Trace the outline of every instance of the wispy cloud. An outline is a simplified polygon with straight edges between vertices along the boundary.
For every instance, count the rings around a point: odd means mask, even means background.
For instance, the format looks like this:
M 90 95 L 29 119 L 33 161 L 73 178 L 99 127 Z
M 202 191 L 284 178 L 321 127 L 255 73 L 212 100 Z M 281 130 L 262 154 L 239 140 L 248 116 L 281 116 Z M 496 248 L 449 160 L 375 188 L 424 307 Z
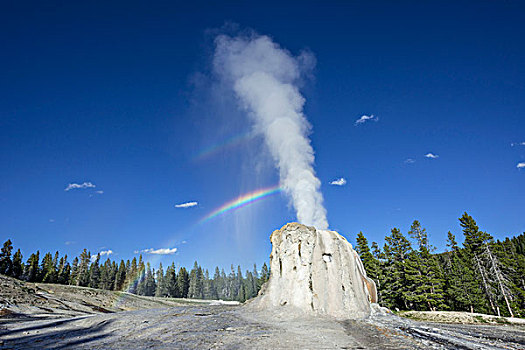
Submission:
M 525 162 L 522 162 L 518 163 L 516 167 L 519 169 L 525 168 Z
M 73 189 L 79 189 L 94 188 L 97 186 L 90 182 L 85 182 L 81 184 L 77 183 L 71 183 L 63 190 L 65 191 L 69 191 Z
M 511 143 L 511 146 L 525 146 L 525 141 L 523 142 Z
M 428 153 L 424 156 L 427 158 L 431 159 L 435 159 L 439 158 L 439 155 L 437 155 L 432 153 Z
M 368 115 L 362 115 L 360 118 L 355 121 L 355 126 L 357 126 L 364 123 L 368 121 L 373 121 L 377 122 L 379 119 L 380 118 L 373 116 L 375 115 L 366 116 Z
M 406 164 L 412 164 L 416 162 L 415 160 L 411 158 L 407 158 L 404 162 Z
M 97 195 L 101 195 L 105 192 L 101 190 L 97 190 L 99 191 L 95 191 L 94 194 L 90 194 L 89 197 L 91 198 Z
M 55 219 L 51 219 L 53 218 L 49 219 L 50 224 L 51 223 L 55 222 Z
M 136 250 L 134 252 L 135 254 L 142 253 L 150 254 L 163 255 L 171 255 L 177 252 L 177 248 L 162 248 L 158 249 L 148 248 L 150 249 Z
M 330 182 L 330 185 L 343 186 L 347 183 L 346 179 L 342 177 L 341 178 L 334 180 Z
M 103 257 L 105 255 L 109 256 L 109 255 L 113 254 L 113 251 L 110 249 L 106 250 L 104 250 L 99 252 L 100 256 Z M 97 256 L 97 254 L 93 255 L 91 255 L 91 261 L 94 262 L 96 260 Z
M 188 202 L 177 204 L 174 206 L 177 208 L 188 208 L 193 207 L 198 205 L 198 202 L 194 201 L 190 201 L 192 202 Z
M 67 241 L 66 240 L 65 245 L 71 245 L 77 243 L 74 241 Z

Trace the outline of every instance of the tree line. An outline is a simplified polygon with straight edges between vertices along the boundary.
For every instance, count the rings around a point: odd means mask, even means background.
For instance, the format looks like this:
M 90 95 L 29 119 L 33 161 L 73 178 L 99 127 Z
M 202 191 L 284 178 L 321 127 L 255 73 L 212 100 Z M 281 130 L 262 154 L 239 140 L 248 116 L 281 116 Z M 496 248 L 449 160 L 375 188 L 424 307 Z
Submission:
M 447 251 L 440 253 L 434 253 L 435 248 L 430 244 L 426 231 L 417 220 L 412 224 L 407 237 L 397 228 L 392 229 L 381 249 L 375 241 L 370 246 L 362 231 L 357 235 L 356 246 L 368 276 L 377 284 L 379 304 L 394 310 L 445 310 L 490 313 L 500 316 L 525 316 L 525 234 L 498 242 L 488 233 L 481 231 L 472 217 L 465 212 L 459 220 L 464 236 L 464 241 L 461 248 L 452 232 L 448 232 Z M 216 267 L 213 276 L 196 262 L 190 272 L 184 267 L 177 269 L 173 263 L 164 270 L 161 263 L 156 271 L 140 257 L 131 260 L 116 262 L 109 259 L 100 264 L 100 253 L 94 259 L 86 249 L 69 264 L 67 255 L 61 258 L 58 251 L 53 255 L 47 252 L 41 260 L 39 251 L 30 255 L 25 264 L 19 248 L 12 256 L 12 242 L 7 240 L 0 251 L 0 273 L 31 282 L 55 283 L 127 292 L 148 296 L 209 299 L 237 300 L 242 302 L 257 295 L 261 287 L 269 278 L 269 269 L 265 262 L 260 272 L 254 264 L 253 271 L 242 272 L 240 266 L 226 274 L 224 270 Z
M 407 237 L 397 228 L 392 229 L 390 235 L 386 236 L 382 250 L 375 241 L 369 247 L 368 242 L 362 232 L 357 235 L 356 248 L 363 262 L 367 275 L 376 282 L 380 304 L 391 309 L 406 310 L 446 310 L 488 313 L 500 316 L 523 317 L 525 313 L 525 233 L 511 239 L 507 238 L 503 241 L 497 241 L 488 233 L 480 230 L 475 220 L 465 212 L 459 220 L 465 238 L 461 248 L 458 244 L 456 238 L 449 230 L 446 252 L 436 254 L 433 247 L 429 242 L 426 231 L 417 220 L 412 224 Z
M 209 271 L 203 268 L 195 261 L 193 268 L 189 271 L 184 267 L 177 269 L 173 263 L 164 270 L 161 263 L 156 271 L 149 263 L 145 263 L 141 255 L 125 262 L 121 259 L 120 264 L 108 258 L 104 263 L 100 262 L 100 252 L 93 260 L 90 252 L 86 249 L 69 264 L 67 255 L 60 257 L 58 250 L 54 255 L 47 252 L 40 261 L 40 252 L 32 253 L 24 264 L 20 248 L 12 255 L 13 248 L 11 240 L 6 240 L 0 252 L 0 274 L 8 275 L 21 280 L 32 282 L 52 283 L 127 292 L 139 295 L 149 296 L 183 298 L 236 300 L 242 302 L 257 295 L 261 287 L 269 278 L 269 270 L 265 262 L 260 272 L 254 263 L 253 271 L 247 271 L 243 274 L 239 265 L 236 271 L 232 265 L 229 274 L 225 273 L 224 269 L 215 268 L 214 275 L 210 276 Z

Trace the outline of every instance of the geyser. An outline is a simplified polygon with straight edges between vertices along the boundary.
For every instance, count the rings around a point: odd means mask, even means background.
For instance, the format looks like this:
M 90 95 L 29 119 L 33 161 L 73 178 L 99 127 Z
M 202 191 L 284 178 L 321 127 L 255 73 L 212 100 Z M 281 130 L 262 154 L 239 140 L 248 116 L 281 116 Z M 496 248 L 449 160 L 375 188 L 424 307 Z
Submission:
M 261 309 L 282 310 L 287 314 L 293 315 L 297 312 L 328 315 L 341 319 L 355 319 L 367 317 L 372 312 L 371 303 L 377 301 L 377 293 L 375 283 L 367 277 L 360 258 L 347 240 L 335 231 L 324 230 L 295 223 L 290 223 L 273 232 L 270 238 L 272 245 L 272 251 L 270 257 L 270 278 L 260 291 L 259 296 L 250 303 L 254 307 Z
M 215 39 L 214 69 L 223 82 L 232 88 L 242 107 L 254 122 L 255 130 L 263 135 L 280 174 L 280 186 L 291 199 L 299 222 L 326 230 L 328 224 L 320 188 L 321 182 L 317 177 L 313 168 L 314 160 L 314 152 L 308 137 L 311 128 L 303 112 L 305 100 L 298 87 L 303 75 L 313 67 L 315 60 L 312 54 L 306 53 L 295 56 L 275 43 L 267 36 L 252 35 L 232 37 L 222 34 Z

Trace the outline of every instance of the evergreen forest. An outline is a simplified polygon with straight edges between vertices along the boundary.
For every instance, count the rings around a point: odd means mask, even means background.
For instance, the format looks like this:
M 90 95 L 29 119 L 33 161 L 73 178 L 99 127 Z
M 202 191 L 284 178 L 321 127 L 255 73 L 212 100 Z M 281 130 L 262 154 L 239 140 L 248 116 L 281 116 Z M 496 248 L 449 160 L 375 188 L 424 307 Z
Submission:
M 397 228 L 392 229 L 390 235 L 386 236 L 384 245 L 381 249 L 375 241 L 370 245 L 361 231 L 357 236 L 356 249 L 363 262 L 367 275 L 375 281 L 378 291 L 379 303 L 393 310 L 413 310 L 432 311 L 441 310 L 473 312 L 515 317 L 525 317 L 525 233 L 503 241 L 495 241 L 490 234 L 480 230 L 475 220 L 465 212 L 459 220 L 464 237 L 464 242 L 460 248 L 454 235 L 449 230 L 447 241 L 447 251 L 442 253 L 433 253 L 434 249 L 428 239 L 427 232 L 417 220 L 412 224 L 407 237 Z
M 394 310 L 442 310 L 486 313 L 500 316 L 525 317 L 525 233 L 498 242 L 488 233 L 481 231 L 472 217 L 465 212 L 459 221 L 464 237 L 461 248 L 452 232 L 448 231 L 447 250 L 441 253 L 434 253 L 435 248 L 430 244 L 427 233 L 418 220 L 414 221 L 406 236 L 397 228 L 392 229 L 382 248 L 374 241 L 370 246 L 362 231 L 357 235 L 356 246 L 368 276 L 375 281 L 378 291 L 379 304 Z M 260 270 L 254 265 L 253 270 L 242 273 L 240 265 L 227 274 L 216 266 L 213 276 L 196 262 L 191 270 L 181 267 L 177 269 L 173 263 L 164 270 L 162 263 L 156 270 L 143 261 L 142 256 L 118 263 L 108 258 L 104 263 L 100 262 L 100 254 L 93 256 L 86 249 L 70 263 L 67 256 L 60 257 L 58 250 L 55 254 L 47 253 L 40 260 L 40 252 L 32 253 L 24 264 L 20 248 L 13 254 L 13 243 L 9 240 L 4 243 L 0 253 L 0 274 L 31 282 L 55 283 L 127 292 L 147 296 L 204 299 L 236 300 L 242 302 L 255 296 L 269 277 L 269 269 L 265 262 Z
M 149 263 L 145 263 L 141 254 L 138 260 L 134 257 L 131 262 L 122 260 L 118 263 L 107 258 L 104 263 L 100 263 L 100 254 L 93 256 L 86 249 L 69 264 L 67 255 L 60 258 L 58 250 L 55 254 L 46 253 L 40 261 L 40 251 L 30 255 L 25 264 L 19 248 L 12 256 L 13 246 L 9 239 L 4 244 L 0 253 L 0 274 L 8 275 L 21 280 L 32 282 L 52 283 L 127 292 L 139 295 L 148 296 L 181 298 L 234 300 L 242 302 L 257 295 L 260 288 L 269 278 L 269 269 L 265 263 L 259 272 L 255 264 L 252 271 L 247 271 L 243 274 L 239 265 L 236 272 L 232 264 L 229 274 L 216 266 L 213 277 L 195 261 L 193 268 L 189 271 L 184 267 L 177 269 L 173 263 L 164 270 L 161 263 L 156 271 Z

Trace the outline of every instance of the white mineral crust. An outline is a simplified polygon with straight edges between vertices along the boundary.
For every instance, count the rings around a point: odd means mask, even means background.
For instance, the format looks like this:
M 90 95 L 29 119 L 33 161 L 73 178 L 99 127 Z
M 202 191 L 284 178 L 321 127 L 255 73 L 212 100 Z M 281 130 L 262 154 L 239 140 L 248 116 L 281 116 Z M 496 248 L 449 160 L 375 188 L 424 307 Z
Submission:
M 372 280 L 368 278 L 358 255 L 351 245 L 345 238 L 335 231 L 322 230 L 296 223 L 290 223 L 273 232 L 270 238 L 272 245 L 272 252 L 270 256 L 270 266 L 271 272 L 269 281 L 264 285 L 258 297 L 252 303 L 256 308 L 272 309 L 279 308 L 285 310 L 327 315 L 340 319 L 354 319 L 368 317 L 371 312 L 371 302 L 376 302 L 377 296 L 375 284 Z

